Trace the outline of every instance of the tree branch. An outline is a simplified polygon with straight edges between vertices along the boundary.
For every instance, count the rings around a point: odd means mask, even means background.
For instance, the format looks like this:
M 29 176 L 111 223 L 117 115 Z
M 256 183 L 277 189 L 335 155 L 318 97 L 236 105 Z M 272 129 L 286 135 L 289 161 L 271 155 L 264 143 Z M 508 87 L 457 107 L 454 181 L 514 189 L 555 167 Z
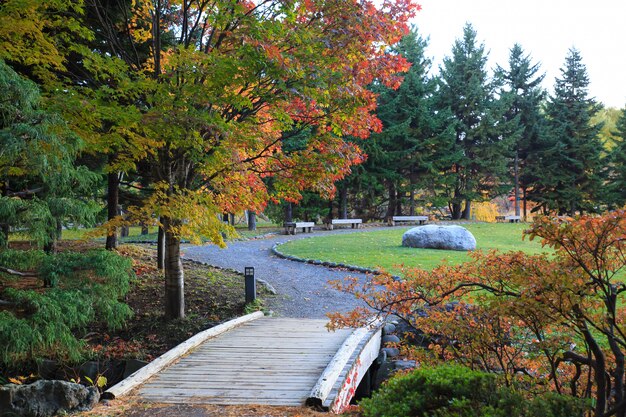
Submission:
M 27 277 L 38 277 L 38 274 L 33 272 L 23 272 L 4 267 L 0 266 L 0 272 L 3 272 L 12 275 L 26 278 Z

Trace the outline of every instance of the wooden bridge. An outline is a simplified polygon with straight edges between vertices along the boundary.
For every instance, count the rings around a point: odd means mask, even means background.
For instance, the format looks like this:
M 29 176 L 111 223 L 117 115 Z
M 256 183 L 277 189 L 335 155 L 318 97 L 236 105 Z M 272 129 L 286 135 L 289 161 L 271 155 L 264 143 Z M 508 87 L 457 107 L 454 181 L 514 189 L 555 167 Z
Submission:
M 325 328 L 326 320 L 263 317 L 263 313 L 257 312 L 210 329 L 195 336 L 157 359 L 105 392 L 105 396 L 110 398 L 128 394 L 137 396 L 142 400 L 163 403 L 184 403 L 233 405 L 238 404 L 256 404 L 290 406 L 311 405 L 338 413 L 346 408 L 367 371 L 379 354 L 381 338 L 380 329 L 346 329 L 330 332 Z

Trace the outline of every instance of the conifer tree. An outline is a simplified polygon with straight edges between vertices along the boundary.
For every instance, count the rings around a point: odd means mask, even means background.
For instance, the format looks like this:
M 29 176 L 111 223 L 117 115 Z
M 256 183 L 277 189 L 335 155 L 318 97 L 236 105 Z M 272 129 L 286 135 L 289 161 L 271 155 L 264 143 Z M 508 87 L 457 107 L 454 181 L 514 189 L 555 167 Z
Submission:
M 615 207 L 623 207 L 626 203 L 626 108 L 624 108 L 616 125 L 617 129 L 616 146 L 612 149 L 608 159 L 608 180 L 609 180 L 607 193 L 608 195 L 607 201 L 610 206 Z
M 436 122 L 432 104 L 432 97 L 436 88 L 436 81 L 428 75 L 431 64 L 430 59 L 425 56 L 425 49 L 429 42 L 420 36 L 416 28 L 395 45 L 392 52 L 404 56 L 412 66 L 404 75 L 404 80 L 398 89 L 392 89 L 380 84 L 374 84 L 371 89 L 379 94 L 378 101 L 377 114 L 383 125 L 382 132 L 373 135 L 368 141 L 364 142 L 363 147 L 368 156 L 367 160 L 351 178 L 353 187 L 362 190 L 378 189 L 379 195 L 386 191 L 388 196 L 387 211 L 385 218 L 401 214 L 402 198 L 408 191 L 411 196 L 409 200 L 409 211 L 414 212 L 413 191 L 428 183 L 427 178 L 434 172 L 433 163 L 435 150 L 440 151 L 441 147 L 435 146 L 436 136 Z
M 555 211 L 559 214 L 568 213 L 573 216 L 577 211 L 596 210 L 601 182 L 601 157 L 602 145 L 597 136 L 602 125 L 592 123 L 591 118 L 602 108 L 594 99 L 589 97 L 588 92 L 589 79 L 579 51 L 571 48 L 566 57 L 564 65 L 561 69 L 561 77 L 555 80 L 554 95 L 550 97 L 545 107 L 546 119 L 546 127 L 539 144 L 540 149 L 533 162 L 532 170 L 539 174 L 529 197 L 546 211 Z
M 470 218 L 472 200 L 482 199 L 499 190 L 501 180 L 506 174 L 506 160 L 504 156 L 508 145 L 507 141 L 512 141 L 512 126 L 504 117 L 506 103 L 495 96 L 496 84 L 489 77 L 486 68 L 488 55 L 483 44 L 477 43 L 476 32 L 468 23 L 464 28 L 462 38 L 456 40 L 453 46 L 451 56 L 445 58 L 441 70 L 441 82 L 438 107 L 450 114 L 449 124 L 451 131 L 448 137 L 450 152 L 441 160 L 442 174 L 440 180 L 447 189 L 450 209 L 453 219 Z
M 75 161 L 81 146 L 79 139 L 71 133 L 63 121 L 57 116 L 42 109 L 39 92 L 34 83 L 23 79 L 0 60 L 0 89 L 5 95 L 0 104 L 0 185 L 2 189 L 0 200 L 0 223 L 2 227 L 1 241 L 6 244 L 10 227 L 18 228 L 49 251 L 53 250 L 55 242 L 59 239 L 62 227 L 71 224 L 92 224 L 95 220 L 95 214 L 100 208 L 92 197 L 98 177 L 84 166 L 76 166 Z
M 510 106 L 505 116 L 508 120 L 517 122 L 518 128 L 516 139 L 512 144 L 513 150 L 513 168 L 515 203 L 515 215 L 520 216 L 520 187 L 525 191 L 539 173 L 526 169 L 528 158 L 532 159 L 532 154 L 536 151 L 542 119 L 540 108 L 545 92 L 540 85 L 546 74 L 539 74 L 540 64 L 533 64 L 531 59 L 519 44 L 515 44 L 510 51 L 508 69 L 498 66 L 496 72 L 506 85 L 502 93 L 510 102 Z M 523 216 L 527 216 L 525 198 Z

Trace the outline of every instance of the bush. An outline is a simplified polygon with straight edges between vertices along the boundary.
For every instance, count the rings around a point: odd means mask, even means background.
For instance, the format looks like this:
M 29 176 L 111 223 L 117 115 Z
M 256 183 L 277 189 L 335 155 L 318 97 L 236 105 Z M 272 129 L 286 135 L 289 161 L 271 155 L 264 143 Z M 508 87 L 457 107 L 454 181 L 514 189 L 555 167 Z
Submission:
M 13 306 L 0 311 L 0 340 L 4 341 L 0 355 L 0 369 L 18 369 L 28 365 L 41 358 L 55 359 L 67 363 L 74 363 L 84 359 L 86 354 L 84 342 L 74 336 L 92 322 L 100 322 L 110 329 L 120 328 L 132 314 L 130 308 L 120 300 L 128 292 L 130 280 L 133 276 L 130 260 L 105 250 L 96 250 L 84 253 L 64 253 L 47 255 L 40 251 L 6 251 L 0 252 L 0 264 L 18 270 L 36 270 L 43 281 L 48 283 L 51 288 L 25 289 L 19 285 L 8 286 L 0 292 L 0 299 Z M 6 275 L 0 273 L 0 283 L 9 281 Z M 10 279 L 15 283 L 15 276 Z
M 527 400 L 519 393 L 508 387 L 500 387 L 496 375 L 473 370 L 459 366 L 443 366 L 435 368 L 424 368 L 393 377 L 377 392 L 371 398 L 362 400 L 360 404 L 366 417 L 570 417 L 581 416 L 588 407 L 586 402 L 581 399 L 549 393 Z

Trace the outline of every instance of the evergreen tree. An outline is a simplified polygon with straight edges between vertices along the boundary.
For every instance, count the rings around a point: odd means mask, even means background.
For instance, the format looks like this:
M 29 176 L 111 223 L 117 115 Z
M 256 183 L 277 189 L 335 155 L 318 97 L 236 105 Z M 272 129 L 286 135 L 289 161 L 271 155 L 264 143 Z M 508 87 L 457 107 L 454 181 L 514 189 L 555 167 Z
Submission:
M 602 145 L 597 137 L 602 125 L 592 123 L 591 118 L 602 108 L 594 99 L 589 97 L 587 88 L 589 84 L 586 68 L 578 51 L 574 49 L 570 49 L 561 72 L 561 77 L 555 80 L 554 96 L 550 97 L 546 105 L 546 128 L 539 145 L 540 149 L 533 163 L 533 170 L 539 175 L 528 197 L 546 211 L 553 210 L 560 214 L 568 213 L 573 216 L 578 210 L 594 210 L 597 205 L 601 181 L 601 159 Z
M 470 218 L 472 200 L 480 200 L 500 192 L 501 178 L 506 177 L 506 160 L 504 156 L 514 130 L 512 124 L 503 117 L 508 106 L 505 100 L 499 100 L 495 95 L 497 84 L 490 79 L 485 68 L 488 56 L 484 44 L 477 44 L 476 32 L 469 23 L 464 27 L 463 38 L 455 40 L 451 56 L 444 59 L 441 75 L 441 84 L 439 92 L 439 107 L 449 112 L 450 116 L 449 125 L 452 131 L 448 138 L 450 150 L 444 158 L 440 160 L 442 173 L 440 181 L 447 190 L 449 205 L 453 219 Z
M 515 44 L 510 51 L 508 69 L 498 66 L 496 73 L 506 85 L 502 93 L 511 104 L 505 116 L 510 121 L 518 123 L 518 131 L 512 144 L 513 152 L 513 169 L 515 204 L 515 215 L 520 216 L 519 202 L 520 198 L 520 186 L 524 192 L 532 183 L 538 174 L 531 169 L 527 169 L 528 160 L 533 158 L 532 154 L 536 151 L 542 120 L 540 109 L 542 101 L 545 97 L 545 92 L 540 85 L 546 74 L 539 74 L 540 65 L 532 63 L 530 56 L 526 54 L 520 44 Z M 527 215 L 525 198 L 523 216 Z
M 616 145 L 611 151 L 609 156 L 608 173 L 608 177 L 609 181 L 607 189 L 607 201 L 610 207 L 614 208 L 616 206 L 621 207 L 626 204 L 626 108 L 624 108 L 616 125 L 617 129 Z
M 75 160 L 82 145 L 77 137 L 71 133 L 60 118 L 42 109 L 38 89 L 33 83 L 23 79 L 0 60 L 0 89 L 5 95 L 0 104 L 0 183 L 2 190 L 0 201 L 0 223 L 2 227 L 1 241 L 6 244 L 10 227 L 17 228 L 48 250 L 54 249 L 54 244 L 60 237 L 63 226 L 93 223 L 99 207 L 95 200 L 83 198 L 92 195 L 98 177 L 83 166 L 75 166 Z
M 414 29 L 394 47 L 392 52 L 402 55 L 411 63 L 411 67 L 404 75 L 403 81 L 398 89 L 392 89 L 376 83 L 370 88 L 379 95 L 378 102 L 377 115 L 383 124 L 383 131 L 373 136 L 362 145 L 369 158 L 364 164 L 355 168 L 355 172 L 350 179 L 352 188 L 367 201 L 359 206 L 380 206 L 380 199 L 386 193 L 386 218 L 402 213 L 402 206 L 408 191 L 410 215 L 414 212 L 414 191 L 427 185 L 435 169 L 433 165 L 435 151 L 440 151 L 441 147 L 437 146 L 435 133 L 437 126 L 433 110 L 433 97 L 437 82 L 428 75 L 431 64 L 431 60 L 424 55 L 428 42 Z

